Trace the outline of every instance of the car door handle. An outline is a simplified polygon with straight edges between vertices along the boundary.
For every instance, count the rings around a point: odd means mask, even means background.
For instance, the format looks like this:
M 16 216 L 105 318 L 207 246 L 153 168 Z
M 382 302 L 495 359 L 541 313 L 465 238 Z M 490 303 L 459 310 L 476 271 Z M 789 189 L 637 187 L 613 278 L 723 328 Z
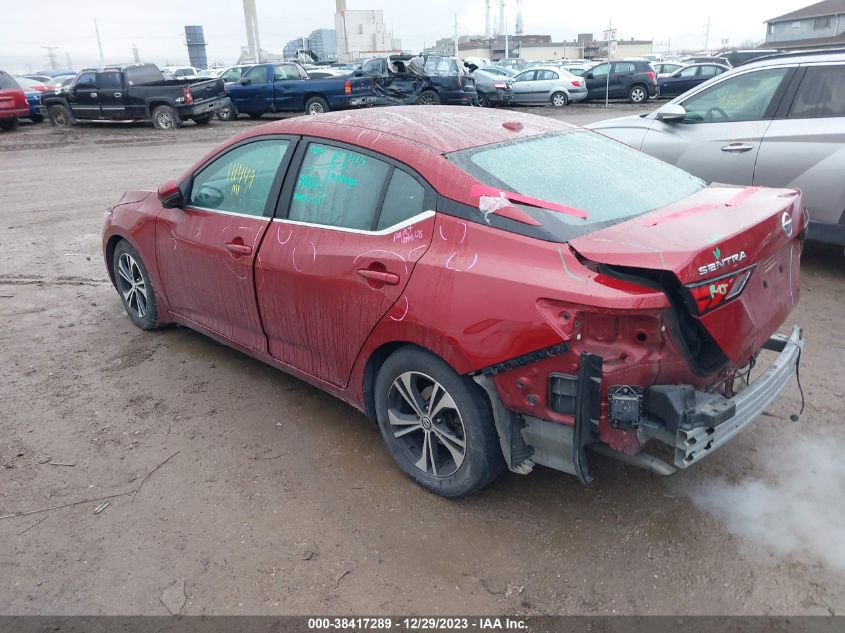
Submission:
M 721 151 L 731 153 L 741 153 L 749 151 L 755 148 L 754 146 L 744 143 L 731 143 L 721 148 Z
M 394 273 L 384 271 L 369 269 L 358 269 L 357 274 L 365 279 L 381 283 L 387 285 L 398 285 L 400 281 L 399 275 Z
M 225 243 L 225 249 L 237 257 L 243 256 L 247 256 L 252 254 L 252 248 L 251 246 L 236 242 Z
M 113 96 L 118 98 L 122 96 L 122 93 L 120 92 L 115 92 Z

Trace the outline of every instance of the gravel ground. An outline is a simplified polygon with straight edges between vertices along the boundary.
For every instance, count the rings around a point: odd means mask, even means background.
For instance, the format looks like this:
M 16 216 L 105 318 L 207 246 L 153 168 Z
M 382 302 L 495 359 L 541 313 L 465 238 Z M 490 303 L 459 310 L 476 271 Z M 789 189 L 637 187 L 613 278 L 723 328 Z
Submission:
M 756 426 L 688 472 L 662 479 L 602 458 L 593 461 L 594 483 L 583 487 L 572 477 L 539 467 L 529 477 L 508 474 L 474 497 L 450 502 L 422 491 L 395 468 L 373 425 L 348 406 L 282 373 L 181 327 L 148 334 L 132 326 L 107 279 L 99 248 L 103 211 L 127 189 L 156 188 L 224 139 L 256 122 L 242 121 L 163 133 L 142 124 L 86 124 L 61 133 L 42 123 L 0 135 L 3 202 L 0 211 L 0 516 L 83 502 L 73 506 L 0 520 L 0 614 L 313 614 L 317 613 L 726 614 L 825 614 L 845 612 L 845 553 L 842 542 L 842 500 L 845 495 L 841 316 L 845 268 L 842 250 L 811 245 L 804 256 L 801 303 L 789 321 L 804 325 L 807 339 L 801 375 L 807 403 L 800 424 L 788 420 L 801 404 L 795 381 Z M 579 123 L 641 110 L 623 106 L 576 105 L 562 111 L 534 110 Z M 132 490 L 97 514 L 98 498 Z

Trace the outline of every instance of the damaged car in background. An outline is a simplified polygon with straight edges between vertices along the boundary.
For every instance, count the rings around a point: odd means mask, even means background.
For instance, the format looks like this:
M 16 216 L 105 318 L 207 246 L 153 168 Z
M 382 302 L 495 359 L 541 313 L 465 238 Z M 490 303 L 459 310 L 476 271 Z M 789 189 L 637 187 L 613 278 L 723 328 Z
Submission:
M 128 190 L 107 215 L 102 244 L 108 273 L 131 320 L 146 331 L 171 323 L 189 327 L 293 375 L 351 404 L 377 423 L 386 446 L 400 468 L 423 487 L 442 496 L 457 497 L 481 489 L 505 469 L 527 475 L 538 463 L 590 481 L 588 449 L 665 475 L 697 463 L 747 427 L 776 399 L 798 367 L 803 343 L 800 327 L 777 333 L 799 300 L 799 262 L 808 219 L 799 190 L 708 185 L 690 174 L 604 136 L 549 118 L 488 109 L 387 107 L 289 119 L 249 129 L 207 154 L 176 180 L 165 181 L 157 192 Z
M 436 55 L 423 55 L 415 56 L 403 54 L 369 59 L 362 63 L 361 67 L 352 74 L 356 76 L 367 76 L 373 78 L 375 91 L 382 99 L 384 105 L 471 105 L 477 103 L 477 94 L 474 79 L 459 61 L 451 57 Z

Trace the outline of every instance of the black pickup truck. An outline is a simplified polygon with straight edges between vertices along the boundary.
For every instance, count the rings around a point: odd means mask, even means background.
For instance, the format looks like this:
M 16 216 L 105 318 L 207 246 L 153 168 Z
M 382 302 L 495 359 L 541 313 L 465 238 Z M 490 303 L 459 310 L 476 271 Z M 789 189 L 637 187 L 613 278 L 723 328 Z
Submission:
M 230 104 L 221 79 L 166 80 L 156 65 L 135 63 L 102 67 L 96 70 L 88 69 L 81 71 L 70 85 L 42 95 L 42 104 L 46 107 L 51 123 L 55 126 L 67 126 L 83 120 L 113 120 L 118 121 L 151 120 L 157 129 L 176 129 L 185 119 L 190 119 L 200 126 L 209 123 L 217 110 Z

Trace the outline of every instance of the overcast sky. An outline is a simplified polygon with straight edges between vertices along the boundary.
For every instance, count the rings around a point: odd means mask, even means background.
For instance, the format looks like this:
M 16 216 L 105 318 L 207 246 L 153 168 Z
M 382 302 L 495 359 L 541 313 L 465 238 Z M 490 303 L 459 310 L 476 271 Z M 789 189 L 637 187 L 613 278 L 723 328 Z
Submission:
M 223 0 L 182 2 L 178 0 L 110 0 L 32 0 L 5 11 L 0 24 L 0 68 L 15 72 L 48 68 L 46 46 L 57 46 L 56 55 L 62 67 L 68 54 L 75 68 L 99 62 L 93 19 L 98 20 L 106 62 L 132 60 L 132 44 L 138 45 L 142 60 L 163 64 L 188 63 L 182 26 L 195 23 L 204 26 L 210 63 L 233 64 L 246 40 L 241 0 Z M 734 45 L 746 40 L 764 40 L 764 20 L 810 4 L 800 0 L 711 0 L 705 3 L 680 2 L 676 0 L 599 0 L 595 2 L 552 0 L 524 0 L 525 33 L 551 34 L 555 40 L 572 39 L 579 31 L 599 34 L 611 18 L 620 38 L 653 39 L 656 44 L 671 41 L 672 48 L 703 48 L 708 15 L 710 19 L 710 48 L 718 48 L 724 38 Z M 402 41 L 403 48 L 414 52 L 453 32 L 454 14 L 458 12 L 459 34 L 476 34 L 484 32 L 484 0 L 347 0 L 348 9 L 383 9 L 386 26 Z M 334 0 L 256 0 L 262 48 L 279 53 L 286 42 L 318 28 L 333 28 Z M 516 8 L 515 0 L 506 0 L 507 24 L 513 25 Z M 492 0 L 494 18 L 498 15 L 498 0 Z

